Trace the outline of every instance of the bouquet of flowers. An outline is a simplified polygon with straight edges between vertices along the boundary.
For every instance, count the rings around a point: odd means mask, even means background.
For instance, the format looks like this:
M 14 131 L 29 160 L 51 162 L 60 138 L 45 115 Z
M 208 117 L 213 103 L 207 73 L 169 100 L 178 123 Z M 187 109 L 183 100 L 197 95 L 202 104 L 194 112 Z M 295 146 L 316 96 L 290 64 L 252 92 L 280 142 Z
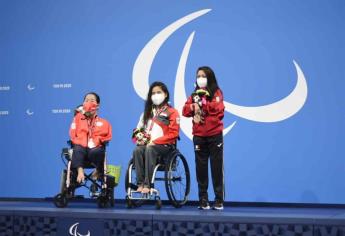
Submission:
M 204 89 L 199 89 L 197 90 L 192 94 L 193 102 L 198 104 L 201 108 L 203 104 L 206 104 L 206 99 L 211 96 L 210 95 L 208 91 Z
M 198 109 L 195 110 L 195 114 L 193 118 L 194 122 L 197 123 L 203 123 L 204 121 L 204 112 L 202 109 L 203 106 L 201 105 L 205 105 L 207 103 L 207 99 L 210 96 L 208 91 L 204 89 L 197 89 L 192 95 L 193 102 L 197 104 L 198 105 Z
M 146 145 L 150 142 L 151 138 L 149 134 L 146 133 L 144 128 L 137 128 L 133 130 L 132 139 L 132 141 L 138 145 Z

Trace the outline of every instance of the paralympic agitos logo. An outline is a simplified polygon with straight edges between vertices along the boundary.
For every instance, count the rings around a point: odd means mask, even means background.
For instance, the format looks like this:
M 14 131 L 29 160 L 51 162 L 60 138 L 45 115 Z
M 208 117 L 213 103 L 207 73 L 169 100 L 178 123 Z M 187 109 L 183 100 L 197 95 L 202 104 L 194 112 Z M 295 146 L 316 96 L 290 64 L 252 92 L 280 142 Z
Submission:
M 236 116 L 249 120 L 257 122 L 277 122 L 282 121 L 296 114 L 303 106 L 307 98 L 308 90 L 306 81 L 303 73 L 297 62 L 293 61 L 295 67 L 297 72 L 297 82 L 295 87 L 289 95 L 282 99 L 273 103 L 255 107 L 241 106 L 224 101 L 226 111 Z M 149 87 L 149 75 L 152 64 L 155 57 L 160 48 L 163 44 L 173 33 L 184 25 L 197 18 L 211 11 L 211 9 L 205 9 L 190 14 L 179 19 L 166 27 L 153 37 L 145 46 L 141 51 L 137 58 L 133 68 L 132 80 L 135 91 L 141 98 L 145 100 Z M 181 115 L 182 108 L 187 98 L 185 90 L 185 69 L 190 49 L 195 33 L 195 31 L 191 33 L 186 42 L 179 61 L 176 76 L 174 92 L 174 105 Z M 180 123 L 180 127 L 187 137 L 192 138 L 192 125 L 191 121 L 184 117 L 181 117 Z M 226 135 L 236 123 L 235 120 L 231 125 L 225 128 L 223 134 Z

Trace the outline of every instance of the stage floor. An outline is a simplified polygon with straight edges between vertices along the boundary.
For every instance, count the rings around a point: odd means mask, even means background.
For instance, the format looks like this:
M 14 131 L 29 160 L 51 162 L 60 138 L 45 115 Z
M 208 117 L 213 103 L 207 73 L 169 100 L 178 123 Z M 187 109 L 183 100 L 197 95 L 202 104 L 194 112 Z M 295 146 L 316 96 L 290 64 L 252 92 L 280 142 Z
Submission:
M 184 235 L 221 235 L 225 234 L 236 235 L 345 235 L 345 208 L 318 208 L 266 207 L 252 207 L 226 206 L 223 211 L 207 210 L 200 211 L 194 206 L 187 206 L 177 209 L 169 205 L 163 205 L 161 210 L 156 210 L 154 205 L 144 205 L 137 208 L 127 209 L 124 203 L 116 203 L 114 208 L 98 209 L 96 202 L 70 202 L 67 208 L 56 208 L 52 202 L 46 201 L 29 202 L 19 201 L 0 201 L 0 235 L 17 235 L 18 230 L 28 229 L 34 232 L 50 232 L 42 235 L 62 235 L 78 222 L 80 231 L 103 232 L 99 235 L 129 234 L 146 235 L 169 235 L 174 232 Z

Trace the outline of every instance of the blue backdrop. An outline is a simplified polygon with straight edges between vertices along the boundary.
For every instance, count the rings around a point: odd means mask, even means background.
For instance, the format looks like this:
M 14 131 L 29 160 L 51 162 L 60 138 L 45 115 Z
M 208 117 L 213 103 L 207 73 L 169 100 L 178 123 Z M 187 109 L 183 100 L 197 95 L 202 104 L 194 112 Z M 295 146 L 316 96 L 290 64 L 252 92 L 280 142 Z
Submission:
M 172 105 L 176 105 L 174 99 L 177 69 L 187 40 L 193 31 L 194 36 L 185 65 L 184 87 L 187 95 L 192 93 L 196 68 L 202 65 L 210 65 L 214 70 L 227 102 L 243 106 L 262 106 L 276 102 L 288 96 L 295 88 L 297 80 L 295 61 L 303 72 L 306 83 L 300 108 L 280 121 L 269 121 L 259 122 L 237 114 L 229 106 L 224 119 L 225 127 L 237 122 L 224 138 L 226 201 L 309 203 L 345 203 L 345 173 L 344 150 L 341 145 L 344 141 L 344 108 L 345 2 L 340 0 L 225 1 L 93 1 L 89 0 L 69 1 L 24 0 L 22 1 L 0 1 L 0 112 L 1 148 L 0 197 L 42 197 L 53 196 L 58 192 L 60 175 L 63 165 L 59 157 L 61 148 L 65 146 L 74 107 L 82 102 L 83 96 L 87 91 L 96 91 L 101 97 L 100 115 L 110 121 L 113 127 L 113 140 L 108 148 L 109 163 L 122 165 L 121 183 L 116 190 L 116 198 L 124 198 L 124 172 L 134 146 L 130 139 L 131 131 L 136 125 L 145 104 L 139 93 L 145 93 L 145 86 L 139 85 L 158 80 L 165 82 L 170 89 Z M 146 54 L 144 62 L 137 59 L 143 49 L 156 36 L 174 22 L 180 25 L 169 35 L 166 31 L 161 34 L 166 37 L 156 52 L 151 48 L 147 51 L 153 58 L 149 75 L 144 67 L 135 69 L 135 61 L 151 64 Z M 197 200 L 193 145 L 187 134 L 181 130 L 180 150 L 187 157 L 192 175 L 192 182 L 190 199 Z M 192 20 L 190 14 L 201 11 L 201 15 Z M 189 18 L 183 25 L 179 20 Z M 214 198 L 211 185 L 210 200 Z M 182 87 L 177 86 L 176 90 L 181 92 Z M 283 110 L 293 109 L 286 105 Z

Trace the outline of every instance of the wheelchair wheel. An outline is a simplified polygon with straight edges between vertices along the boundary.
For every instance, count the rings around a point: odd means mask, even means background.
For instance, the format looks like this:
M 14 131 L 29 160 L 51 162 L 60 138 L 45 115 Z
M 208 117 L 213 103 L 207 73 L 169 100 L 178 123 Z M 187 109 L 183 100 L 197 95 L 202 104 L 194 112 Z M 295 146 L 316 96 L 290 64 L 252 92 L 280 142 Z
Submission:
M 67 171 L 68 170 L 63 170 L 61 174 L 60 181 L 60 193 L 62 193 L 66 192 L 67 188 L 66 187 Z
M 125 190 L 128 195 L 128 190 L 130 187 L 132 190 L 136 190 L 138 188 L 137 181 L 136 172 L 134 168 L 133 167 L 130 171 L 130 167 L 134 162 L 132 158 L 129 162 L 128 167 L 126 171 L 125 184 Z M 126 201 L 129 200 L 130 202 L 130 204 L 126 204 L 131 206 L 128 208 L 134 207 L 138 207 L 142 205 L 144 201 L 145 200 L 137 199 L 130 199 L 128 198 L 130 197 L 126 196 Z M 130 173 L 131 170 L 131 175 Z
M 66 169 L 61 172 L 60 183 L 60 193 L 66 195 L 67 198 L 73 198 L 75 193 L 75 187 L 72 183 L 71 186 L 68 188 L 66 187 L 67 171 Z M 76 181 L 76 179 L 74 177 L 73 171 L 71 174 L 71 182 Z
M 171 203 L 174 207 L 178 208 L 182 206 L 187 202 L 190 189 L 190 175 L 189 168 L 187 162 L 185 158 L 182 154 L 177 151 L 170 160 L 167 164 L 165 172 L 165 184 L 168 197 Z
M 53 200 L 56 207 L 61 208 L 62 208 L 66 207 L 68 203 L 68 199 L 66 195 L 64 194 L 59 193 L 59 194 L 56 195 Z

